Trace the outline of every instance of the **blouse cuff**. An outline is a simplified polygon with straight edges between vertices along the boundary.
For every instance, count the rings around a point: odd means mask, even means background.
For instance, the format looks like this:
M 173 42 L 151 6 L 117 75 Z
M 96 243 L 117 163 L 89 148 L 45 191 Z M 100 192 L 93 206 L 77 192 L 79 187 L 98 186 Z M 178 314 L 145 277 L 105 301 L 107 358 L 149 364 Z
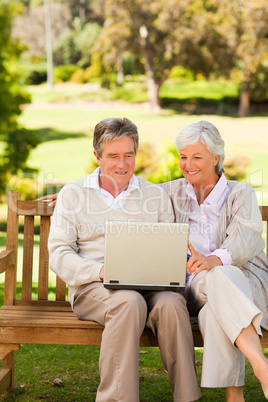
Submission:
M 215 251 L 210 254 L 210 256 L 214 255 L 218 257 L 221 261 L 223 265 L 232 265 L 233 261 L 230 252 L 226 249 L 216 249 Z

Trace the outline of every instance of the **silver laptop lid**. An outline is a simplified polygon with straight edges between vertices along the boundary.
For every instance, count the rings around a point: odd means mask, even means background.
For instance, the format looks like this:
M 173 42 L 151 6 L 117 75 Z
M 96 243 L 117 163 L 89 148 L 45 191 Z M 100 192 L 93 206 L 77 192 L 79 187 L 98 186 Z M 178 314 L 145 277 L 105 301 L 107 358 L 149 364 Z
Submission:
M 188 242 L 189 224 L 167 223 L 108 221 L 106 223 L 105 246 L 104 275 L 104 286 L 111 288 L 147 289 L 158 290 L 183 290 L 185 285 Z

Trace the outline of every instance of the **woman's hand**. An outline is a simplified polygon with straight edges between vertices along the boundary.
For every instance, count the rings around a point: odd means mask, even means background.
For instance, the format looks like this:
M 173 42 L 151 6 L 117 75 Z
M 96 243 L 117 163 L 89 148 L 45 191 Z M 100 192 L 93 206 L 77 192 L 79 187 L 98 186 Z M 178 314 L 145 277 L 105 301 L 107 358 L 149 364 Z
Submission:
M 216 256 L 211 256 L 207 257 L 201 253 L 197 252 L 191 244 L 189 241 L 189 249 L 191 253 L 191 256 L 187 263 L 187 268 L 188 272 L 195 275 L 204 270 L 208 271 L 214 267 L 222 264 L 221 259 Z
M 39 199 L 36 200 L 39 201 L 47 201 L 45 200 L 51 201 L 48 204 L 48 206 L 53 207 L 55 207 L 58 194 L 59 193 L 54 193 L 56 194 L 48 195 L 44 196 L 39 198 Z

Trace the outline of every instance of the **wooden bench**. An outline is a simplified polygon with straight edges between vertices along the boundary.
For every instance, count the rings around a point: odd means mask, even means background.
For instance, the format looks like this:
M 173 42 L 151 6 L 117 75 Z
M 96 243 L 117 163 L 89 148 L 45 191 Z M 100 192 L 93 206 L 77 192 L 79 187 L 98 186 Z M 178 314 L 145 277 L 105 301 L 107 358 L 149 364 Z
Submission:
M 94 322 L 79 321 L 71 310 L 70 305 L 66 298 L 66 285 L 60 278 L 56 278 L 56 285 L 55 300 L 48 300 L 48 288 L 49 260 L 47 246 L 50 224 L 50 218 L 53 212 L 52 208 L 48 207 L 47 203 L 32 201 L 20 201 L 18 193 L 10 192 L 8 202 L 8 212 L 7 227 L 6 250 L 0 253 L 0 273 L 5 273 L 4 304 L 0 310 L 0 358 L 3 362 L 2 369 L 0 373 L 0 394 L 6 390 L 11 391 L 14 387 L 15 349 L 19 349 L 21 344 L 49 344 L 82 345 L 100 345 L 103 326 Z M 38 297 L 34 300 L 32 296 L 33 259 L 34 237 L 34 219 L 40 220 L 39 270 L 38 289 Z M 17 263 L 19 219 L 24 221 L 24 230 L 22 274 L 22 291 L 20 300 L 16 295 L 17 279 Z M 147 327 L 143 333 L 140 342 L 141 346 L 157 346 L 157 339 Z M 202 338 L 197 325 L 193 323 L 192 328 L 195 347 L 202 347 Z M 268 207 L 262 207 L 263 220 L 268 222 Z M 262 342 L 263 347 L 268 348 L 268 332 L 265 332 Z

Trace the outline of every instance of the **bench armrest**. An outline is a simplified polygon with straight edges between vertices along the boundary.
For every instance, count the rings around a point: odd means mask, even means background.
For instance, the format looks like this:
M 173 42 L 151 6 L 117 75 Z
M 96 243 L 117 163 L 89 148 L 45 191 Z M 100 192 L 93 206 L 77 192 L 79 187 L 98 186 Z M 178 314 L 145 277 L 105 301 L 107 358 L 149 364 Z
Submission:
M 6 271 L 9 267 L 10 266 L 15 264 L 15 251 L 13 250 L 5 250 L 0 253 L 0 273 L 2 273 Z

